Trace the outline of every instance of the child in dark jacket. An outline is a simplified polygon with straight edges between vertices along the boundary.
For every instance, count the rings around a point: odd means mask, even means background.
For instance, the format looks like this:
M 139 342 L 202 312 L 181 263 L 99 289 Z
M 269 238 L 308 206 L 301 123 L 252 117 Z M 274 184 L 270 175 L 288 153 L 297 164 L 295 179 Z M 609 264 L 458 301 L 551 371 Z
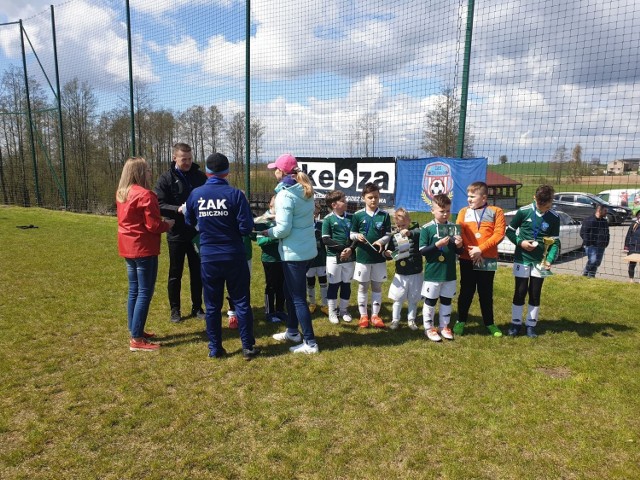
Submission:
M 625 238 L 624 249 L 628 255 L 640 253 L 640 210 L 636 215 L 636 220 L 629 228 Z M 635 274 L 635 270 L 637 262 L 629 262 L 628 275 L 629 273 L 629 282 L 633 283 Z

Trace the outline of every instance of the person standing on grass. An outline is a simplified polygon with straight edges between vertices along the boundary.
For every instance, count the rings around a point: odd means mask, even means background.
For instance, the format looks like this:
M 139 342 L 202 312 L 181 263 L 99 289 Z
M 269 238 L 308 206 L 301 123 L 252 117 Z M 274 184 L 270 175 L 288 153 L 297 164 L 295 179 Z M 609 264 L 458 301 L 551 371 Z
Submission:
M 582 238 L 587 258 L 587 262 L 584 268 L 582 275 L 590 278 L 595 278 L 596 272 L 601 263 L 605 250 L 609 243 L 610 239 L 609 225 L 606 217 L 607 213 L 607 207 L 601 204 L 597 204 L 594 214 L 584 220 L 580 230 L 580 237 Z
M 161 234 L 168 231 L 174 224 L 174 220 L 162 220 L 157 196 L 151 189 L 151 170 L 143 158 L 133 157 L 125 162 L 116 194 L 116 200 L 118 224 L 118 247 L 120 256 L 125 258 L 129 284 L 127 311 L 130 336 L 129 347 L 131 351 L 153 351 L 159 349 L 159 345 L 148 341 L 155 334 L 144 331 L 150 304 L 156 283 L 160 250 Z
M 299 169 L 296 158 L 290 154 L 283 154 L 272 163 L 268 164 L 268 168 L 274 170 L 274 175 L 279 182 L 276 188 L 275 215 L 276 225 L 261 232 L 261 236 L 280 239 L 279 248 L 285 280 L 285 291 L 288 317 L 286 321 L 287 331 L 272 335 L 275 340 L 282 341 L 303 342 L 289 349 L 293 353 L 316 354 L 319 350 L 313 329 L 311 316 L 306 297 L 306 272 L 309 261 L 316 257 L 317 251 L 315 233 L 313 188 L 309 177 Z M 299 325 L 302 330 L 302 337 L 297 329 Z
M 226 156 L 215 152 L 206 159 L 206 172 L 208 179 L 204 185 L 193 190 L 187 199 L 185 222 L 191 227 L 197 227 L 200 234 L 200 252 L 202 281 L 206 308 L 206 330 L 209 340 L 209 357 L 218 359 L 225 356 L 226 352 L 222 344 L 222 312 L 225 283 L 237 315 L 239 332 L 242 344 L 242 355 L 245 360 L 250 360 L 261 352 L 255 345 L 253 330 L 253 316 L 250 304 L 250 275 L 243 237 L 251 234 L 254 224 L 248 201 L 242 191 L 229 185 L 227 178 L 229 171 L 229 162 Z
M 354 261 L 355 241 L 350 240 L 350 235 L 352 216 L 347 213 L 347 201 L 344 193 L 338 189 L 328 193 L 325 197 L 325 202 L 332 212 L 323 219 L 322 230 L 322 240 L 327 252 L 326 263 L 326 271 L 328 278 L 327 300 L 329 312 L 329 322 L 337 325 L 341 316 L 344 322 L 351 322 L 352 318 L 348 310 L 351 293 L 351 283 L 355 266 Z M 340 298 L 338 304 L 338 292 Z
M 552 210 L 554 193 L 553 187 L 548 185 L 541 185 L 536 190 L 533 203 L 520 208 L 506 230 L 506 236 L 515 246 L 513 270 L 515 285 L 512 308 L 512 320 L 508 333 L 509 337 L 518 335 L 522 326 L 523 309 L 525 300 L 528 293 L 528 308 L 526 320 L 526 333 L 528 337 L 533 338 L 538 337 L 535 329 L 538 319 L 541 293 L 544 279 L 560 248 L 559 232 L 560 226 L 560 219 L 556 212 Z M 553 244 L 545 250 L 544 237 L 553 239 Z M 545 265 L 541 264 L 546 250 L 547 255 Z
M 354 278 L 358 283 L 357 301 L 360 315 L 359 328 L 367 328 L 370 324 L 377 328 L 385 328 L 385 324 L 379 315 L 382 302 L 382 286 L 387 277 L 386 261 L 383 252 L 391 237 L 391 221 L 388 213 L 378 208 L 380 197 L 379 186 L 370 182 L 365 184 L 362 192 L 365 208 L 359 210 L 353 215 L 350 238 L 357 241 L 356 260 Z M 371 318 L 368 315 L 368 296 L 369 284 L 371 284 L 372 312 Z
M 171 311 L 170 320 L 175 323 L 182 321 L 181 310 L 181 283 L 184 267 L 185 254 L 188 260 L 191 294 L 191 306 L 190 317 L 204 319 L 205 315 L 202 309 L 202 287 L 200 269 L 200 260 L 193 243 L 193 239 L 197 234 L 195 229 L 185 224 L 182 206 L 189 196 L 192 190 L 203 185 L 207 179 L 206 175 L 202 172 L 197 164 L 193 163 L 191 147 L 184 143 L 176 143 L 173 148 L 173 158 L 170 169 L 159 177 L 155 189 L 160 205 L 161 212 L 164 216 L 175 219 L 175 225 L 167 235 L 169 251 L 168 295 Z
M 624 246 L 624 251 L 626 251 L 628 255 L 640 253 L 640 210 L 636 215 L 636 219 L 629 228 L 625 237 Z M 629 278 L 629 282 L 633 283 L 635 274 L 635 270 L 637 262 L 629 262 L 628 272 Z
M 484 325 L 492 336 L 501 338 L 502 332 L 494 323 L 493 294 L 493 286 L 497 265 L 498 251 L 497 246 L 503 239 L 505 235 L 505 222 L 503 210 L 498 206 L 488 206 L 488 185 L 484 182 L 474 182 L 467 187 L 467 196 L 468 206 L 460 210 L 457 217 L 457 222 L 461 227 L 461 235 L 463 239 L 464 248 L 459 257 L 460 275 L 460 293 L 458 299 L 458 319 L 453 328 L 454 335 L 463 335 L 464 328 L 468 318 L 468 313 L 476 291 L 477 290 Z
M 451 225 L 448 221 L 451 209 L 451 199 L 445 194 L 438 194 L 433 197 L 432 212 L 434 219 L 421 227 L 419 243 L 419 251 L 425 258 L 424 279 L 421 293 L 424 299 L 423 310 L 423 323 L 426 337 L 431 341 L 438 342 L 443 338 L 453 340 L 453 333 L 449 326 L 452 308 L 452 299 L 456 292 L 456 254 L 461 254 L 463 247 L 463 241 L 461 236 L 444 233 L 442 226 Z M 435 306 L 440 299 L 439 320 L 440 332 L 435 326 Z

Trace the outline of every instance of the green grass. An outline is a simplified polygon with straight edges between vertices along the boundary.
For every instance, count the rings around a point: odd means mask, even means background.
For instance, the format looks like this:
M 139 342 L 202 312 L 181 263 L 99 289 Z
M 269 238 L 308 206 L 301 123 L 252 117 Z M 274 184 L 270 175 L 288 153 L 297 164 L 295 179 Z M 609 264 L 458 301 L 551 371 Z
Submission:
M 202 321 L 190 320 L 177 325 L 170 323 L 166 295 L 167 254 L 164 242 L 159 279 L 147 326 L 158 333 L 163 347 L 159 353 L 128 352 L 125 305 L 127 286 L 124 261 L 117 256 L 115 218 L 6 207 L 0 209 L 0 286 L 0 446 L 0 478 L 95 478 L 368 479 L 444 478 L 529 479 L 638 478 L 640 474 L 638 447 L 640 427 L 637 285 L 556 275 L 546 282 L 543 291 L 539 339 L 490 338 L 478 323 L 478 307 L 474 304 L 468 333 L 452 342 L 437 345 L 405 327 L 398 331 L 359 331 L 355 325 L 334 326 L 318 315 L 314 324 L 322 353 L 314 357 L 295 357 L 269 336 L 280 329 L 261 322 L 263 277 L 258 257 L 254 255 L 254 297 L 257 339 L 265 354 L 248 364 L 242 360 L 237 332 L 225 331 L 225 346 L 231 355 L 220 362 L 208 359 Z M 504 328 L 509 321 L 513 279 L 508 268 L 500 268 L 496 280 L 495 305 L 498 324 Z M 15 226 L 34 223 L 38 229 L 20 230 Z M 188 304 L 188 285 L 184 284 L 184 303 Z

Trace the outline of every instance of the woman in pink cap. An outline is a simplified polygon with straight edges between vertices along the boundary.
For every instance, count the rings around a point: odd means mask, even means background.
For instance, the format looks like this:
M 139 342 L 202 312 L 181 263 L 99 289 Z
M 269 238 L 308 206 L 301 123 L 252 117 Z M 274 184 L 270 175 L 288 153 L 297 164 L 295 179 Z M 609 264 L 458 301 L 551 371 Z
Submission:
M 316 354 L 319 350 L 314 335 L 311 318 L 306 298 L 306 273 L 308 262 L 317 256 L 317 251 L 314 227 L 314 200 L 313 187 L 308 176 L 300 170 L 294 155 L 284 154 L 268 165 L 268 169 L 275 169 L 274 173 L 279 182 L 276 188 L 275 213 L 276 225 L 260 233 L 265 236 L 280 239 L 279 246 L 285 280 L 285 294 L 288 313 L 287 331 L 273 335 L 274 339 L 281 341 L 292 341 L 300 344 L 289 349 L 294 353 Z M 302 331 L 302 336 L 298 330 L 298 325 Z

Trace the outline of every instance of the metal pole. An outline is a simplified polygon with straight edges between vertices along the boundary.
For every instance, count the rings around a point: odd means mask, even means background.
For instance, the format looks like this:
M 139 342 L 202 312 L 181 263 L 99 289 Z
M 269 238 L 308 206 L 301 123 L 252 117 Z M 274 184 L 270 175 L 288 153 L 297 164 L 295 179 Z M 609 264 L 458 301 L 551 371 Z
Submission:
M 250 105 L 250 29 L 251 25 L 250 20 L 251 5 L 250 0 L 246 0 L 246 21 L 245 36 L 246 40 L 245 57 L 245 161 L 246 165 L 245 172 L 245 190 L 247 198 L 250 198 L 251 191 L 250 180 L 250 174 L 251 142 L 251 128 Z
M 128 60 L 129 78 L 130 115 L 130 123 L 131 145 L 130 152 L 131 156 L 136 156 L 135 126 L 134 109 L 133 73 L 132 58 L 131 22 L 130 11 L 130 4 L 129 0 L 126 0 L 126 11 L 127 33 Z
M 31 111 L 29 87 L 24 40 L 24 34 L 22 20 L 19 21 L 20 27 L 21 47 L 25 86 L 25 90 L 27 107 L 29 130 L 30 145 L 34 172 L 34 179 L 36 199 L 36 204 L 41 207 L 41 200 L 40 196 L 38 175 L 36 154 L 34 141 L 32 111 Z
M 464 150 L 464 141 L 466 125 L 467 102 L 470 64 L 470 53 L 472 41 L 472 34 L 474 10 L 474 0 L 469 0 L 467 18 L 465 40 L 465 46 L 463 66 L 463 73 L 460 105 L 459 128 L 457 142 L 457 157 L 463 158 Z
M 63 183 L 63 200 L 65 209 L 68 209 L 68 197 L 66 169 L 66 162 L 64 142 L 63 122 L 60 85 L 59 72 L 59 67 L 57 49 L 56 31 L 54 10 L 54 6 L 50 5 L 51 11 L 52 32 L 54 55 L 55 72 L 56 86 L 57 106 L 59 126 L 59 145 L 61 160 Z

